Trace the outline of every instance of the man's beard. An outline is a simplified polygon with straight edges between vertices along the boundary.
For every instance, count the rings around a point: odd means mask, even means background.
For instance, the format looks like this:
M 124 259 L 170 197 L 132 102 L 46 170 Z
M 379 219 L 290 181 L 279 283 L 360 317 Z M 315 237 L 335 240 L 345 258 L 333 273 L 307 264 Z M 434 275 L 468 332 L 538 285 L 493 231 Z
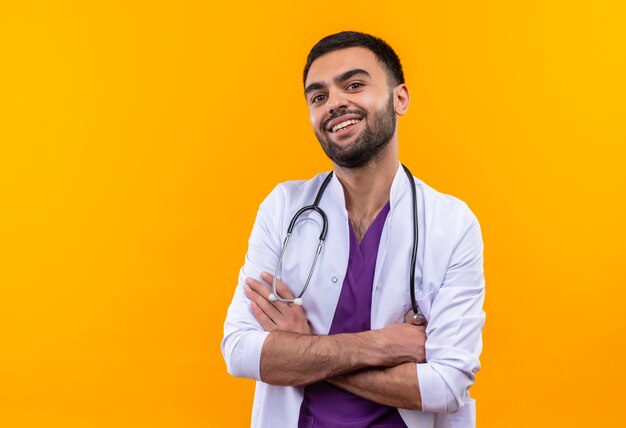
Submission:
M 341 167 L 346 168 L 358 168 L 365 165 L 374 159 L 386 146 L 394 135 L 396 127 L 396 121 L 394 103 L 394 99 L 391 92 L 387 106 L 371 115 L 372 128 L 368 122 L 368 113 L 362 110 L 342 110 L 331 116 L 326 122 L 340 116 L 347 114 L 357 114 L 362 116 L 362 121 L 365 121 L 365 128 L 353 143 L 349 147 L 344 147 L 335 143 L 328 138 L 325 134 L 321 134 L 316 131 L 315 134 L 327 156 L 335 163 Z

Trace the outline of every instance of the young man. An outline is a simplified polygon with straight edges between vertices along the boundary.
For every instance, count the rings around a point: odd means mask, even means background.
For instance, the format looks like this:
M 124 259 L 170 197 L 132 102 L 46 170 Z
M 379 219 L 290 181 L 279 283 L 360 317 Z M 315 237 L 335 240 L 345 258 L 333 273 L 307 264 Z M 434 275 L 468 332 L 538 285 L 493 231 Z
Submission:
M 475 405 L 467 393 L 480 366 L 478 359 L 482 344 L 484 286 L 481 231 L 475 217 L 462 201 L 439 193 L 411 175 L 399 164 L 397 118 L 407 112 L 410 96 L 397 55 L 384 41 L 364 33 L 344 32 L 323 38 L 310 52 L 304 72 L 304 91 L 314 132 L 333 165 L 333 174 L 323 173 L 308 181 L 280 183 L 261 205 L 249 242 L 249 249 L 226 320 L 222 351 L 231 375 L 257 379 L 252 427 L 475 427 Z M 413 317 L 409 280 L 414 265 L 414 292 L 420 316 Z M 315 254 L 321 231 L 328 228 L 318 259 Z M 413 261 L 415 217 L 418 231 L 417 254 Z M 298 210 L 315 202 L 316 207 L 310 207 L 292 221 Z M 288 244 L 282 256 L 284 237 L 290 232 Z M 273 280 L 276 271 L 282 280 Z

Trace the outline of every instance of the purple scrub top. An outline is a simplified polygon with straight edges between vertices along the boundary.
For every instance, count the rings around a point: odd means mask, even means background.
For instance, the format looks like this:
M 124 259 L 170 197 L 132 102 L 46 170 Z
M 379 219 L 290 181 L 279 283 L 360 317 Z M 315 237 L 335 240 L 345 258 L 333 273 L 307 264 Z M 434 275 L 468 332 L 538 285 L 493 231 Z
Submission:
M 383 229 L 390 206 L 388 202 L 366 232 L 360 244 L 350 223 L 350 250 L 347 270 L 329 334 L 352 333 L 371 330 L 371 314 L 372 290 L 378 250 Z M 406 425 L 400 416 L 396 408 L 382 405 L 366 400 L 323 381 L 305 386 L 304 397 L 301 407 L 298 428 L 363 428 L 367 427 L 406 428 Z

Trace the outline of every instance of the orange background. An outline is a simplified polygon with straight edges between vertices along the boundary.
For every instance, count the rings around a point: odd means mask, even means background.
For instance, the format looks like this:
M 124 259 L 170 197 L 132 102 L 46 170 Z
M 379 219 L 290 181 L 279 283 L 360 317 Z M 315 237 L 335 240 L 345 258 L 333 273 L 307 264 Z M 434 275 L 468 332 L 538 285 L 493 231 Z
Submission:
M 625 191 L 626 12 L 623 1 L 479 1 L 453 2 L 257 3 L 188 1 L 3 2 L 0 18 L 0 427 L 165 427 L 248 426 L 253 382 L 228 377 L 219 349 L 225 310 L 229 304 L 258 204 L 278 181 L 309 177 L 330 167 L 311 131 L 302 95 L 301 72 L 308 49 L 323 35 L 349 28 L 382 36 L 399 52 L 413 99 L 408 115 L 400 120 L 401 159 L 427 184 L 465 200 L 481 220 L 485 244 L 487 291 L 483 365 L 474 388 L 480 427 L 626 426 L 623 408 L 626 354 Z

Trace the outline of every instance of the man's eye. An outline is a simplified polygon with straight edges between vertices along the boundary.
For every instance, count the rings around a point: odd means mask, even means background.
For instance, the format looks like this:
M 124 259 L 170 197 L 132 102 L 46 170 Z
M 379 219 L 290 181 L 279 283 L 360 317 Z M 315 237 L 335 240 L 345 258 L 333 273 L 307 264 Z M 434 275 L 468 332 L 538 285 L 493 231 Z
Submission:
M 350 84 L 349 84 L 347 88 L 350 89 L 357 89 L 362 86 L 363 86 L 363 84 L 359 82 L 354 82 Z
M 325 95 L 321 94 L 317 95 L 316 94 L 313 98 L 312 96 L 311 102 L 314 103 L 323 101 L 325 99 Z

